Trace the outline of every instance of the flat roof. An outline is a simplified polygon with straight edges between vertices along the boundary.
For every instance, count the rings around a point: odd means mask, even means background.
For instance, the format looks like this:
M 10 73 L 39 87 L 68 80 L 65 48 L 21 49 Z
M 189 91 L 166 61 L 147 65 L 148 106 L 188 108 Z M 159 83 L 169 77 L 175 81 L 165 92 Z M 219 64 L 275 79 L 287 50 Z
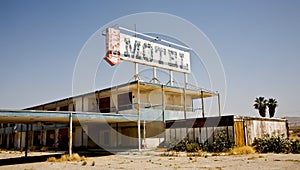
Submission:
M 137 85 L 138 81 L 135 81 L 131 82 L 103 89 L 101 90 L 96 90 L 96 91 L 83 94 L 71 97 L 69 97 L 55 101 L 50 102 L 23 109 L 26 110 L 35 110 L 35 108 L 42 107 L 48 105 L 64 102 L 65 102 L 78 98 L 82 97 L 96 94 L 101 93 L 108 93 L 112 91 L 117 90 L 121 91 L 123 90 L 132 91 L 137 89 Z M 156 90 L 160 89 L 163 87 L 164 88 L 164 92 L 178 94 L 182 94 L 184 89 L 183 87 L 171 86 L 147 82 L 139 81 L 140 87 L 140 91 L 142 92 Z M 192 96 L 193 99 L 202 98 L 202 96 L 201 92 L 203 92 L 203 98 L 205 98 L 212 97 L 217 95 L 217 93 L 203 88 L 195 87 L 197 88 L 190 89 L 192 88 L 187 88 L 186 90 L 186 94 L 190 96 Z

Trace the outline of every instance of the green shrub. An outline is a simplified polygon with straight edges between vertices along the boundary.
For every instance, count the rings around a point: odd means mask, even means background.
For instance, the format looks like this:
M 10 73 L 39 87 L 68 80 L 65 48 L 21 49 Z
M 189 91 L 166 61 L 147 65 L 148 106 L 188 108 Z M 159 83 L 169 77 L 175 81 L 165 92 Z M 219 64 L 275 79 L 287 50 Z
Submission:
M 214 139 L 212 143 L 209 143 L 208 141 L 204 141 L 206 142 L 200 144 L 200 146 L 201 150 L 211 152 L 226 152 L 230 150 L 234 145 L 234 143 L 233 139 L 228 138 L 225 130 L 221 130 L 223 131 L 219 131 L 215 132 L 214 136 L 213 137 Z
M 193 141 L 189 141 L 189 140 L 186 136 L 185 138 L 176 144 L 175 142 L 170 142 L 169 149 L 167 150 L 174 150 L 178 152 L 197 152 L 200 148 L 198 143 Z
M 290 143 L 291 147 L 290 152 L 292 153 L 299 154 L 300 152 L 300 141 L 298 140 L 291 140 Z
M 214 139 L 214 140 L 212 144 L 212 147 L 210 147 L 211 151 L 216 152 L 225 152 L 227 151 L 234 146 L 234 144 L 233 140 L 229 139 L 227 136 L 227 135 L 226 131 L 220 131 L 216 133 L 215 132 Z
M 186 137 L 178 143 L 172 147 L 171 146 L 171 150 L 174 150 L 180 152 L 187 151 L 186 148 L 188 147 L 186 147 L 189 142 L 188 138 Z
M 298 140 L 289 140 L 289 139 L 284 137 L 284 135 L 276 136 L 270 136 L 269 134 L 265 134 L 262 138 L 255 138 L 252 144 L 252 145 L 257 152 L 264 153 L 272 152 L 279 153 L 300 153 L 300 141 Z
M 213 152 L 225 152 L 231 149 L 234 145 L 234 143 L 232 139 L 230 139 L 228 140 L 226 131 L 219 131 L 214 134 L 214 139 L 212 143 L 210 143 L 207 141 L 203 142 L 205 143 L 199 143 L 195 141 L 191 141 L 186 137 L 182 140 L 176 144 L 176 142 L 169 142 L 168 148 L 170 148 L 167 150 L 174 150 L 178 152 L 196 152 L 200 150 L 204 151 Z
M 186 151 L 189 152 L 196 152 L 200 150 L 200 147 L 198 143 L 196 142 L 189 142 L 191 143 L 187 143 L 186 147 Z

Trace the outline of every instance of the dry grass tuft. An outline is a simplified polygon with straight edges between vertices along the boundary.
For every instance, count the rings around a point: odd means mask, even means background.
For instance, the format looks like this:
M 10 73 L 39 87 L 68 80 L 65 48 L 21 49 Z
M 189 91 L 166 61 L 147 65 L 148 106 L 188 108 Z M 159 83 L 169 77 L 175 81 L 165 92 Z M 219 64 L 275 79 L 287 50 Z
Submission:
M 79 154 L 75 153 L 76 154 L 72 154 L 72 159 L 70 160 L 75 161 L 84 161 L 87 159 L 83 156 L 79 156 Z
M 71 155 L 73 156 L 71 157 L 68 155 L 62 155 L 61 158 L 57 159 L 54 157 L 49 157 L 47 160 L 47 162 L 59 162 L 74 161 L 78 161 L 76 162 L 81 161 L 86 161 L 86 158 L 83 156 L 79 156 L 79 154 L 75 153 Z
M 167 148 L 158 148 L 154 151 L 159 152 L 166 152 L 167 150 Z
M 56 162 L 57 159 L 54 157 L 49 157 L 48 159 L 47 157 L 47 162 Z
M 255 150 L 250 146 L 243 146 L 241 147 L 236 147 L 232 149 L 229 153 L 229 154 L 234 155 L 240 155 L 251 154 L 255 153 Z
M 246 160 L 254 160 L 258 158 L 259 157 L 251 156 L 253 157 L 250 157 Z
M 60 159 L 57 160 L 57 162 L 64 162 L 69 161 L 69 155 L 62 155 Z

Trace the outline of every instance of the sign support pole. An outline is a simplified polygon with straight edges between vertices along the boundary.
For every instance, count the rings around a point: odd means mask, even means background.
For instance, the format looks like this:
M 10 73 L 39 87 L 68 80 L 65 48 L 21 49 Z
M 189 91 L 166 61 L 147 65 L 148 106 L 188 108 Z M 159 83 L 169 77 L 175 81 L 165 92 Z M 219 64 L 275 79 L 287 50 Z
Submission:
M 73 131 L 72 126 L 72 112 L 70 112 L 69 115 L 69 155 L 71 159 L 72 157 L 72 129 Z
M 162 93 L 162 118 L 164 126 L 164 142 L 166 142 L 166 129 L 165 114 L 165 95 L 164 90 L 164 86 L 162 83 L 161 87 Z
M 138 114 L 137 112 L 138 118 L 137 124 L 138 128 L 138 150 L 140 153 L 141 149 L 141 127 L 140 112 L 140 87 L 139 82 L 138 67 L 138 63 L 135 62 L 134 64 L 134 68 L 135 76 L 134 74 L 135 79 L 137 82 L 137 110 Z
M 204 119 L 204 97 L 202 89 L 201 91 L 201 95 L 202 109 L 202 116 Z
M 219 92 L 217 96 L 218 98 L 218 106 L 219 116 L 221 116 L 221 112 L 220 103 L 220 94 Z
M 170 86 L 173 86 L 173 71 L 170 70 L 169 75 L 170 73 Z
M 134 65 L 134 69 L 135 75 L 134 76 L 136 81 L 140 80 L 139 79 L 138 68 L 138 63 L 135 62 Z
M 141 149 L 141 129 L 140 125 L 141 127 L 140 123 L 141 125 L 140 114 L 140 91 L 139 80 L 137 80 L 137 98 L 138 102 L 137 100 L 138 107 L 137 105 L 138 109 L 137 107 L 138 115 L 138 123 L 137 121 L 138 127 L 138 150 L 140 153 Z
M 152 78 L 153 82 L 153 83 L 157 83 L 157 78 L 156 67 L 153 67 L 153 80 Z

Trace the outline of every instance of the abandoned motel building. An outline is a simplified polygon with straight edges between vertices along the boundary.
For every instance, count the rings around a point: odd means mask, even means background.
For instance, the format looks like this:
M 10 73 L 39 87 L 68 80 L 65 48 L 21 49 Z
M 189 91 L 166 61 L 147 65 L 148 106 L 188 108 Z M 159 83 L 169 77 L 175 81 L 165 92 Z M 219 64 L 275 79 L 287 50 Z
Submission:
M 106 55 L 105 60 L 111 65 L 117 64 L 121 60 L 135 63 L 135 80 L 128 83 L 117 85 L 83 94 L 20 110 L 0 110 L 0 146 L 6 148 L 46 147 L 64 150 L 81 149 L 103 149 L 108 151 L 123 149 L 153 149 L 165 142 L 180 141 L 186 137 L 190 140 L 201 142 L 214 142 L 214 134 L 222 131 L 226 131 L 227 139 L 235 142 L 237 146 L 250 145 L 256 137 L 261 137 L 266 133 L 272 135 L 288 135 L 286 119 L 249 117 L 233 115 L 225 115 L 221 113 L 219 93 L 192 85 L 187 83 L 187 74 L 191 72 L 190 56 L 188 51 L 180 49 L 182 45 L 176 45 L 180 48 L 172 48 L 177 44 L 166 45 L 150 40 L 151 36 L 121 27 L 117 28 L 106 28 Z M 167 84 L 163 84 L 158 81 L 151 81 L 147 82 L 137 78 L 139 73 L 137 64 L 153 67 L 153 78 L 156 79 L 156 67 L 170 71 L 170 80 Z M 205 109 L 205 100 L 217 99 L 216 107 L 219 112 L 217 116 L 210 116 L 209 109 Z M 174 84 L 172 71 L 184 73 L 185 77 L 184 85 Z M 149 38 L 145 39 L 134 36 L 137 35 Z M 152 36 L 153 40 L 158 38 Z
M 247 117 L 232 115 L 209 117 L 205 116 L 204 101 L 206 98 L 219 97 L 218 93 L 200 88 L 184 88 L 153 83 L 145 82 L 139 80 L 128 83 L 93 92 L 56 101 L 16 111 L 12 110 L 0 110 L 0 145 L 4 148 L 16 148 L 33 147 L 40 148 L 44 146 L 54 149 L 68 150 L 70 143 L 74 149 L 139 149 L 153 149 L 158 147 L 162 142 L 175 140 L 179 141 L 188 136 L 189 140 L 194 140 L 200 142 L 212 142 L 214 133 L 221 130 L 225 131 L 227 135 L 227 139 L 234 141 L 236 145 L 241 146 L 251 144 L 255 137 L 261 137 L 266 133 L 276 135 L 284 134 L 287 137 L 287 124 L 286 119 Z M 203 105 L 199 108 L 194 108 L 193 104 L 196 99 Z

